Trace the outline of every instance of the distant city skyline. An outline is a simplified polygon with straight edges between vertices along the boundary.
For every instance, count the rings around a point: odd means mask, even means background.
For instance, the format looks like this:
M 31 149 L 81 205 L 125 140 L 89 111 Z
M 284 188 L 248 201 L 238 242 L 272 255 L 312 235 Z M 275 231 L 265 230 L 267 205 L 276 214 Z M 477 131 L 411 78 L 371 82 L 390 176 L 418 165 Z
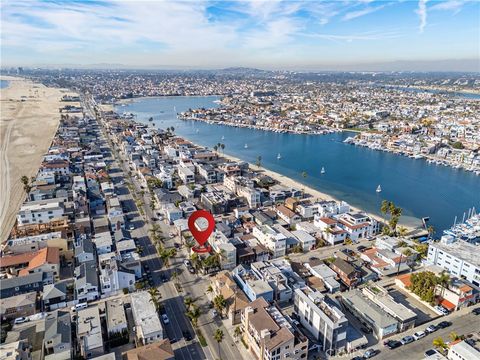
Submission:
M 255 67 L 265 69 L 311 70 L 428 71 L 480 71 L 480 3 L 476 1 L 449 0 L 445 1 L 368 1 L 283 1 L 279 0 L 221 1 L 148 1 L 144 2 L 110 1 L 35 1 L 6 1 L 1 3 L 1 40 L 2 66 L 67 66 L 145 68 L 195 68 L 210 69 L 236 66 Z

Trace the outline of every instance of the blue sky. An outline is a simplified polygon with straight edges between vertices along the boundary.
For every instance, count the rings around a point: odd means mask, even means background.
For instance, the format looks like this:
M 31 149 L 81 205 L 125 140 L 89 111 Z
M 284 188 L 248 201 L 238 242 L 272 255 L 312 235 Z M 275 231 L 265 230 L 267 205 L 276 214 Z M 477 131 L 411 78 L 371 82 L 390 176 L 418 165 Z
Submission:
M 325 69 L 355 65 L 397 62 L 432 62 L 440 60 L 480 59 L 480 2 L 455 0 L 436 1 L 432 0 L 406 1 L 323 1 L 319 0 L 285 1 L 280 0 L 218 1 L 16 1 L 6 0 L 1 2 L 1 45 L 3 66 L 21 65 L 72 64 L 86 65 L 106 63 L 137 67 L 164 67 L 175 68 L 186 67 L 209 68 L 232 66 L 252 66 L 264 68 L 311 69 Z

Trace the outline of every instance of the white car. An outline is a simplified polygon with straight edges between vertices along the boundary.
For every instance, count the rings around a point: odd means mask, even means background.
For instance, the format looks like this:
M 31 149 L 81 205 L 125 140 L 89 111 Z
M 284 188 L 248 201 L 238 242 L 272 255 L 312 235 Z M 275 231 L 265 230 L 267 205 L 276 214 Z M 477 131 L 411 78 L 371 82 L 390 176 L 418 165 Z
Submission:
M 447 315 L 449 314 L 448 310 L 447 310 L 441 306 L 438 306 L 438 305 L 434 307 L 434 309 L 438 314 L 443 315 Z
M 165 323 L 163 324 L 169 324 L 169 319 L 167 315 L 165 314 L 164 313 L 161 317 L 163 322 Z
M 28 319 L 25 317 L 18 317 L 20 318 L 16 318 L 14 321 L 14 324 L 21 324 L 25 322 L 28 322 Z
M 419 331 L 413 334 L 413 338 L 416 340 L 418 340 L 426 336 L 426 333 L 423 331 Z
M 218 314 L 216 310 L 214 309 L 213 308 L 211 312 L 212 318 L 215 318 Z

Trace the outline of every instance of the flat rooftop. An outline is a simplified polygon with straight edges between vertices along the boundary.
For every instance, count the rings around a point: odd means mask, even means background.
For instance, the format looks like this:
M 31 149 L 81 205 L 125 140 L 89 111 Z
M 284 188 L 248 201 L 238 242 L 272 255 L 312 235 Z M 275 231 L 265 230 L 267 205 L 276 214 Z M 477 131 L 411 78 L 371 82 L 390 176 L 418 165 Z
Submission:
M 462 240 L 459 240 L 449 244 L 444 244 L 440 242 L 436 243 L 431 243 L 430 246 L 434 247 L 443 251 L 447 252 L 452 255 L 477 267 L 480 267 L 480 258 L 478 255 L 480 251 L 480 246 L 474 245 Z

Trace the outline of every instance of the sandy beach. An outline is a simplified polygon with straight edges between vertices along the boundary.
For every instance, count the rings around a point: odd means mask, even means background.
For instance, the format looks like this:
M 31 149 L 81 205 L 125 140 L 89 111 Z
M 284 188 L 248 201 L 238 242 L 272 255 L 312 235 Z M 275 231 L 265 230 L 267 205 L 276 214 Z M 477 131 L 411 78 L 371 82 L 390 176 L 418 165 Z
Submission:
M 25 197 L 23 186 L 19 179 L 24 175 L 30 177 L 36 174 L 41 163 L 42 156 L 48 149 L 55 134 L 60 118 L 59 108 L 65 105 L 59 101 L 67 90 L 46 87 L 40 84 L 35 84 L 28 80 L 21 78 L 2 76 L 1 79 L 9 81 L 9 86 L 0 90 L 1 107 L 0 130 L 1 139 L 0 158 L 0 222 L 1 226 L 0 237 L 1 242 L 6 240 L 15 222 L 16 215 Z

